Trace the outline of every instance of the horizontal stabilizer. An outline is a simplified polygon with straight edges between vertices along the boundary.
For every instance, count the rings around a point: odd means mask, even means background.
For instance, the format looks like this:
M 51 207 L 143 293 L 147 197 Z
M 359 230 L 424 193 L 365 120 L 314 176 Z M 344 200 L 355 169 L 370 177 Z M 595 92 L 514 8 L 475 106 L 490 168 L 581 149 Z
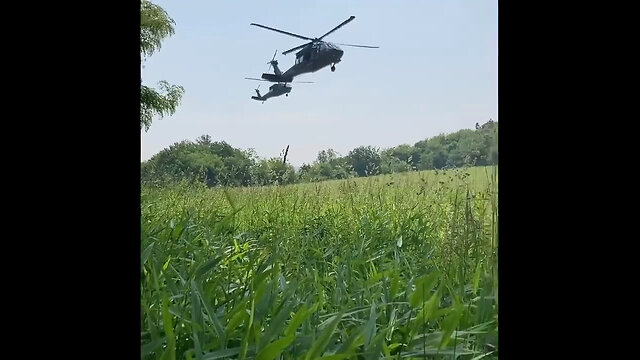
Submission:
M 288 83 L 293 81 L 293 78 L 289 76 L 290 77 L 277 76 L 279 75 L 263 73 L 262 78 L 268 81 L 273 82 L 283 82 Z

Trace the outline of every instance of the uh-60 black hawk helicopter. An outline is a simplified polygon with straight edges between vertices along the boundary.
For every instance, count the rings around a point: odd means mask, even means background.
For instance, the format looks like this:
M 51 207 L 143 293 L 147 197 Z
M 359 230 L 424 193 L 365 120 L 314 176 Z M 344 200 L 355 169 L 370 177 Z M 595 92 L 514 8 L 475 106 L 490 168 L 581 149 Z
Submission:
M 335 64 L 339 63 L 344 53 L 345 52 L 336 45 L 369 48 L 380 48 L 377 46 L 373 46 L 333 43 L 322 41 L 322 39 L 348 23 L 355 19 L 354 15 L 322 36 L 318 38 L 311 38 L 253 23 L 249 24 L 256 26 L 306 40 L 311 41 L 283 52 L 284 55 L 300 49 L 296 54 L 295 64 L 289 69 L 283 73 L 270 74 L 266 73 L 262 74 L 262 78 L 268 81 L 282 83 L 292 82 L 294 77 L 302 74 L 315 72 L 327 66 L 331 65 L 331 72 L 335 71 Z
M 292 89 L 290 85 L 287 85 L 287 82 L 279 82 L 276 84 L 274 84 L 269 87 L 269 91 L 263 95 L 261 95 L 258 88 L 254 89 L 258 95 L 250 97 L 255 100 L 263 102 L 270 98 L 279 96 L 284 95 L 288 96 Z M 278 51 L 276 50 L 271 61 L 268 62 L 269 66 L 268 72 L 273 65 L 274 71 L 274 75 L 277 76 L 283 75 L 281 71 L 278 67 L 278 61 L 274 59 Z M 250 78 L 244 78 L 249 80 L 268 81 L 264 79 Z M 312 83 L 314 82 L 300 81 L 290 81 L 297 83 Z

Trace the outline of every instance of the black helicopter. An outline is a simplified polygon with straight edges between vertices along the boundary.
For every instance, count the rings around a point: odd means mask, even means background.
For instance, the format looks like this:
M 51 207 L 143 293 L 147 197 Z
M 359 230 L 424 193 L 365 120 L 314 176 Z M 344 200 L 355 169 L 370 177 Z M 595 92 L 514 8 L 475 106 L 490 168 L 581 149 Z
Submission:
M 377 46 L 355 45 L 349 44 L 335 44 L 328 42 L 322 41 L 322 39 L 356 18 L 352 16 L 319 38 L 311 38 L 253 23 L 249 24 L 274 31 L 309 41 L 309 42 L 286 51 L 281 54 L 285 55 L 296 50 L 302 49 L 296 55 L 295 64 L 285 72 L 280 74 L 262 74 L 262 78 L 271 82 L 292 82 L 294 77 L 305 73 L 315 72 L 331 64 L 331 72 L 335 71 L 335 64 L 339 63 L 344 53 L 345 52 L 336 45 L 369 48 L 380 48 Z
M 262 96 L 259 91 L 259 86 L 255 90 L 258 96 L 252 96 L 251 98 L 258 101 L 262 101 L 264 103 L 268 98 L 281 96 L 283 94 L 288 97 L 288 95 L 291 91 L 292 87 L 283 81 L 284 82 L 279 82 L 270 86 L 269 91 Z M 274 59 L 278 51 L 276 50 L 271 61 L 268 62 L 269 66 L 268 70 L 273 66 L 274 70 L 274 74 L 267 74 L 270 75 L 281 76 L 282 74 L 281 70 L 278 67 L 278 61 Z M 268 81 L 268 80 L 253 78 L 244 78 L 249 80 Z M 312 83 L 314 82 L 302 81 L 290 81 L 297 83 Z
M 252 96 L 251 98 L 258 101 L 262 101 L 264 103 L 268 98 L 280 96 L 284 94 L 288 97 L 288 93 L 292 90 L 291 86 L 282 83 L 278 83 L 270 86 L 270 91 L 263 95 L 261 95 L 259 91 L 259 87 L 255 89 L 257 96 Z

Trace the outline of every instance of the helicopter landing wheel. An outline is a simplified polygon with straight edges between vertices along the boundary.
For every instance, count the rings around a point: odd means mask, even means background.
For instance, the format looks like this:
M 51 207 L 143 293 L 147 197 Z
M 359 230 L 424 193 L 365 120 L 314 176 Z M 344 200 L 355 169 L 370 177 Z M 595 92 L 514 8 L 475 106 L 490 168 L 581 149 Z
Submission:
M 335 68 L 336 70 L 335 65 L 332 65 L 331 67 L 331 71 L 334 72 L 335 72 Z
M 285 94 L 286 97 L 288 97 L 288 94 Z

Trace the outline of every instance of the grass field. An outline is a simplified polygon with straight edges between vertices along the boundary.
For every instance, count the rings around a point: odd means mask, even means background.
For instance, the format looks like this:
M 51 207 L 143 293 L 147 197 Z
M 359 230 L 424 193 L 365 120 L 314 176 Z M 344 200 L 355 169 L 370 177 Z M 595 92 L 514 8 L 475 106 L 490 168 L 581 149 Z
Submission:
M 496 359 L 498 355 L 498 292 L 497 274 L 498 216 L 497 167 L 489 167 L 400 174 L 278 187 L 211 189 L 185 185 L 167 189 L 142 188 L 141 247 L 141 277 L 142 359 L 314 359 L 320 357 L 333 360 L 345 359 L 414 358 L 441 359 Z

